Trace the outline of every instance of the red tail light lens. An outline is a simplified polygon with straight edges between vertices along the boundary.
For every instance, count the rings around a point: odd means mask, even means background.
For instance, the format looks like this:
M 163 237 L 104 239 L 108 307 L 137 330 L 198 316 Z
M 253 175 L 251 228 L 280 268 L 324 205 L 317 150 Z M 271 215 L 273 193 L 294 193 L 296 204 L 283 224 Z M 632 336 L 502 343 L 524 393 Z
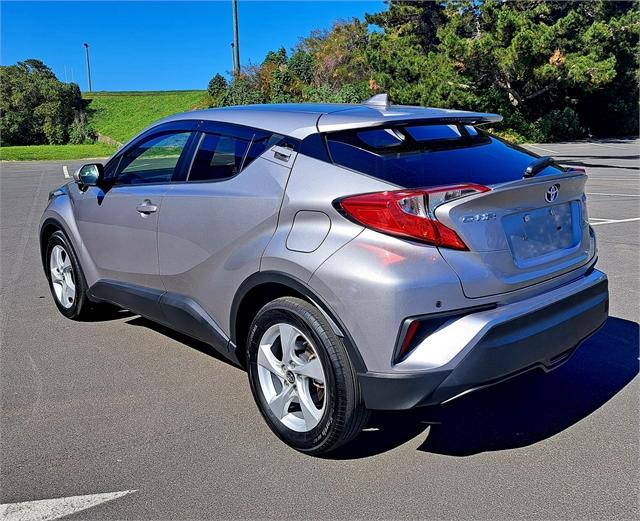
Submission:
M 486 186 L 470 184 L 462 184 L 433 188 L 378 192 L 347 197 L 336 202 L 338 208 L 345 212 L 350 218 L 366 227 L 395 236 L 405 237 L 440 247 L 462 250 L 468 249 L 456 232 L 435 219 L 434 210 L 439 205 L 453 200 L 491 190 Z

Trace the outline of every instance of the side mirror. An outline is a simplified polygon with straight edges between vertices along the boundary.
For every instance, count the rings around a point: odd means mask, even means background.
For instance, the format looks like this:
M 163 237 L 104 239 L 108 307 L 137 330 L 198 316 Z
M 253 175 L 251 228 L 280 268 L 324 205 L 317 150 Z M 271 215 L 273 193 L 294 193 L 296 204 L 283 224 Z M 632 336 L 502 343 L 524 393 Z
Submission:
M 80 187 L 97 186 L 103 179 L 103 174 L 104 170 L 102 164 L 98 163 L 94 164 L 88 164 L 84 165 L 75 172 L 73 176 L 74 180 Z

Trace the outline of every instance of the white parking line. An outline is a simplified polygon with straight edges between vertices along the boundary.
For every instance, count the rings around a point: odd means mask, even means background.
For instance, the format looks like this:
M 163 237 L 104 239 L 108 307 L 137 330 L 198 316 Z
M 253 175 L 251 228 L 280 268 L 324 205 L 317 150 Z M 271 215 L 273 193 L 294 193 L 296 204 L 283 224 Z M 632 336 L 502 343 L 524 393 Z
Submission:
M 526 147 L 530 147 L 535 148 L 549 152 L 553 154 L 557 154 L 559 152 L 549 149 L 545 148 L 535 145 L 528 144 L 524 146 Z
M 589 179 L 592 181 L 602 182 L 615 181 L 637 182 L 640 181 L 640 177 L 636 175 L 629 174 L 629 177 L 625 178 L 610 178 L 603 175 L 595 174 L 589 174 Z
M 0 518 L 4 521 L 47 521 L 56 519 L 91 508 L 98 505 L 131 494 L 137 490 L 126 490 L 116 492 L 75 496 L 4 504 L 0 505 Z
M 591 223 L 591 226 L 596 226 L 610 224 L 622 223 L 629 222 L 640 221 L 640 217 L 636 217 L 638 218 L 621 219 L 613 220 L 615 219 L 604 220 L 597 222 Z
M 637 147 L 630 148 L 630 147 L 622 145 L 620 146 L 607 144 L 595 143 L 588 143 L 589 145 L 594 146 L 599 146 L 609 148 L 624 150 L 631 150 L 636 149 L 637 151 Z
M 586 195 L 610 196 L 623 197 L 636 197 L 634 198 L 640 197 L 640 195 L 632 194 L 628 194 L 608 193 L 588 192 L 586 192 Z
M 65 178 L 70 178 L 70 176 L 66 165 L 63 165 L 63 174 Z

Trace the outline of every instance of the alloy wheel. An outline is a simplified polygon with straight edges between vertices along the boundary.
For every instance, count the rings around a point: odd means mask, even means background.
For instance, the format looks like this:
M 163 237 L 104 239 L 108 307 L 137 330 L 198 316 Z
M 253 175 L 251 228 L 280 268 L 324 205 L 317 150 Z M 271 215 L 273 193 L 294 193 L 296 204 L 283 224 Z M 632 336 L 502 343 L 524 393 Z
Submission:
M 72 263 L 68 253 L 61 245 L 57 244 L 51 250 L 49 263 L 52 285 L 56 299 L 66 310 L 72 307 L 76 298 L 76 288 Z
M 257 361 L 258 377 L 263 395 L 271 411 L 279 421 L 287 427 L 298 432 L 308 432 L 318 425 L 324 413 L 327 401 L 326 388 L 326 379 L 323 367 L 315 347 L 300 329 L 288 323 L 278 323 L 268 328 L 263 335 L 259 343 Z

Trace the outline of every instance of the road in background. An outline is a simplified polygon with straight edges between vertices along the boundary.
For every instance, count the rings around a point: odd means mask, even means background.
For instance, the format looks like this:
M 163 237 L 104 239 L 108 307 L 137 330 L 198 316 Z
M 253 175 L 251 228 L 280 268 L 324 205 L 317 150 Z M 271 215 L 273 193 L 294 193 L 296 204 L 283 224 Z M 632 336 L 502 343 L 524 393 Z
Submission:
M 582 346 L 568 363 L 552 373 L 532 373 L 441 406 L 404 413 L 375 414 L 367 431 L 329 460 L 303 456 L 284 445 L 268 430 L 252 400 L 245 373 L 222 361 L 206 346 L 125 312 L 100 322 L 72 323 L 57 312 L 49 293 L 38 252 L 37 225 L 50 190 L 65 182 L 62 165 L 71 173 L 81 162 L 2 163 L 0 167 L 1 375 L 0 504 L 67 498 L 35 505 L 31 511 L 80 512 L 68 519 L 303 518 L 491 518 L 495 519 L 638 518 L 639 386 L 638 370 L 640 183 L 639 140 L 613 140 L 588 143 L 531 145 L 533 151 L 588 170 L 589 213 L 597 229 L 601 268 L 610 276 L 611 317 L 605 327 Z

